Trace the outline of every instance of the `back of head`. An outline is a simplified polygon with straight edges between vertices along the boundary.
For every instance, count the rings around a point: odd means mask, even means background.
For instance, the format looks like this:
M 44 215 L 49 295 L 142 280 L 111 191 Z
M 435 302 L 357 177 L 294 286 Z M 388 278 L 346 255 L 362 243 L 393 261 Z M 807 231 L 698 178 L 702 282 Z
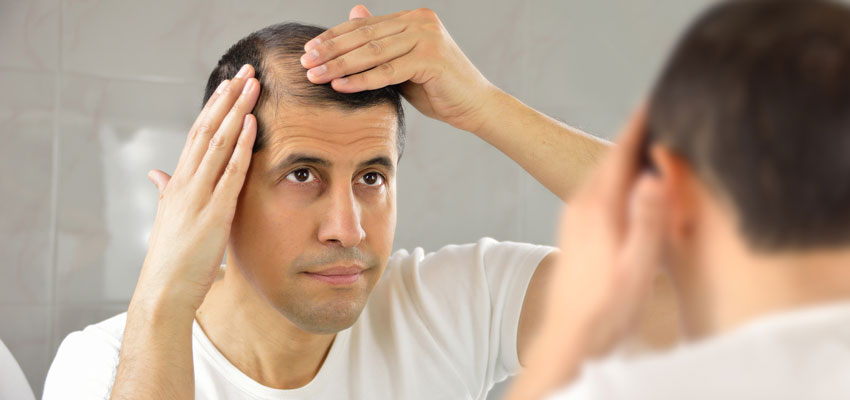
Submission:
M 404 120 L 400 88 L 396 85 L 355 93 L 341 93 L 336 91 L 328 84 L 316 85 L 306 79 L 306 70 L 300 63 L 300 58 L 304 51 L 304 45 L 311 39 L 324 32 L 325 28 L 297 23 L 282 23 L 272 25 L 252 33 L 234 44 L 221 58 L 209 77 L 202 103 L 206 103 L 221 81 L 233 78 L 243 64 L 249 64 L 253 66 L 261 88 L 260 96 L 254 110 L 258 124 L 254 152 L 261 151 L 267 144 L 269 129 L 281 116 L 277 115 L 281 108 L 286 106 L 333 107 L 346 110 L 354 110 L 382 105 L 388 105 L 395 109 L 398 120 L 398 134 L 397 141 L 399 158 L 403 151 L 405 141 Z
M 737 213 L 740 231 L 753 249 L 764 252 L 826 248 L 850 245 L 850 8 L 826 0 L 741 0 L 723 3 L 711 9 L 693 24 L 681 40 L 663 72 L 652 96 L 649 123 L 650 140 L 665 144 L 685 159 L 708 186 L 731 204 Z

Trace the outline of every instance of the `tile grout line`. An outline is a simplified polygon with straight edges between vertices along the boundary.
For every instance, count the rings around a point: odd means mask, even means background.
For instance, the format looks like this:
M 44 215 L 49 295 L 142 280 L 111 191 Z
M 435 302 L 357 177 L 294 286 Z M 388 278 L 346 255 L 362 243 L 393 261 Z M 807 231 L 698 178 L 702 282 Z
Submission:
M 49 325 L 50 329 L 49 336 L 50 341 L 46 344 L 48 357 L 48 370 L 52 361 L 55 342 L 57 338 L 57 290 L 58 228 L 58 189 L 60 152 L 59 148 L 60 140 L 61 99 L 62 87 L 62 69 L 63 65 L 62 54 L 62 35 L 64 24 L 64 2 L 60 0 L 57 3 L 59 10 L 57 44 L 57 66 L 55 74 L 54 101 L 53 139 L 52 160 L 51 214 L 50 263 L 50 282 Z

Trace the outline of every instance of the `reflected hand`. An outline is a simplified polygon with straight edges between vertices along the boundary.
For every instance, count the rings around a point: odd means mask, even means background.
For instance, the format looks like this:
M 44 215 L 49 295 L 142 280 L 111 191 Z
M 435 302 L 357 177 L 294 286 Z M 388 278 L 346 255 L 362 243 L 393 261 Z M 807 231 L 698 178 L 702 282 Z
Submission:
M 301 59 L 302 65 L 308 69 L 307 76 L 310 81 L 317 84 L 330 83 L 335 90 L 347 93 L 376 89 L 402 83 L 403 96 L 423 114 L 446 122 L 460 129 L 476 132 L 485 120 L 486 102 L 493 99 L 498 91 L 476 68 L 463 53 L 448 33 L 435 13 L 427 8 L 374 17 L 361 4 L 351 10 L 350 20 L 326 31 L 305 45 L 305 54 Z
M 247 65 L 230 81 L 224 81 L 206 103 L 190 130 L 173 176 L 158 170 L 151 171 L 148 176 L 158 189 L 159 195 L 157 214 L 148 244 L 148 250 L 131 305 L 157 307 L 163 306 L 178 312 L 194 313 L 201 304 L 216 276 L 229 236 L 239 194 L 242 188 L 249 165 L 256 133 L 256 121 L 251 112 L 259 96 L 259 82 L 253 78 L 254 69 Z
M 641 108 L 631 120 L 613 151 L 568 205 L 562 218 L 557 266 L 547 294 L 547 307 L 539 335 L 532 346 L 526 368 L 511 391 L 510 399 L 530 399 L 537 398 L 566 383 L 575 376 L 584 360 L 607 352 L 634 326 L 642 303 L 651 290 L 654 279 L 662 261 L 665 219 L 663 190 L 658 178 L 641 170 L 640 157 L 646 110 Z

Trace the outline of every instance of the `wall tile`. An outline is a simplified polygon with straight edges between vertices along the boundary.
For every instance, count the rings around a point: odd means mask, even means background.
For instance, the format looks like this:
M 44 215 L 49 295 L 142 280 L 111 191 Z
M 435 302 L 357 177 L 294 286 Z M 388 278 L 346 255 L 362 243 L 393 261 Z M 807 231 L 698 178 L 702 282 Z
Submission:
M 228 0 L 200 0 L 175 2 L 166 0 L 131 2 L 116 0 L 65 0 L 62 36 L 62 56 L 65 70 L 105 76 L 151 80 L 186 81 L 205 80 L 212 67 L 229 44 L 226 32 L 229 9 Z
M 57 223 L 57 297 L 59 301 L 80 304 L 127 301 L 132 294 L 146 251 L 148 236 L 154 220 L 157 200 L 156 188 L 145 178 L 148 170 L 156 168 L 170 173 L 175 166 L 190 126 L 197 113 L 196 102 L 201 89 L 198 85 L 180 85 L 117 81 L 80 77 L 64 79 L 59 144 L 60 148 Z
M 12 305 L 0 304 L 0 328 L 0 337 L 18 362 L 37 398 L 41 397 L 44 380 L 49 363 L 48 345 L 50 338 L 49 308 L 44 305 Z
M 59 0 L 0 0 L 0 52 L 3 56 L 0 60 L 0 66 L 42 71 L 54 71 L 58 68 L 60 15 Z
M 495 149 L 474 136 L 412 112 L 409 119 L 406 151 L 399 165 L 398 181 L 398 224 L 396 235 L 395 248 L 411 249 L 421 246 L 427 251 L 434 251 L 447 244 L 473 242 L 485 236 L 493 237 L 499 240 L 518 240 L 517 214 L 518 202 L 517 188 L 520 169 L 515 163 Z
M 53 111 L 54 80 L 50 77 L 44 78 L 41 73 L 13 71 L 3 71 L 0 75 L 0 87 L 7 88 L 16 95 L 0 98 L 0 135 L 5 143 L 0 148 L 0 193 L 3 199 L 3 217 L 0 221 L 0 257 L 6 266 L 0 269 L 0 303 L 46 304 L 50 298 L 50 244 L 52 211 L 51 204 L 53 157 L 54 116 Z

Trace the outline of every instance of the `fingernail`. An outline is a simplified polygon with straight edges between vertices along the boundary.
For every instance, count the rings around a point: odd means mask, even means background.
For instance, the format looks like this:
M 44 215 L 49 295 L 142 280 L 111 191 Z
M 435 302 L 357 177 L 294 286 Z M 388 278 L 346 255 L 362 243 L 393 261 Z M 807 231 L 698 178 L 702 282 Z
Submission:
M 245 65 L 244 64 L 235 76 L 236 78 L 240 78 L 246 75 L 248 70 L 248 64 Z
M 223 80 L 219 85 L 216 90 L 216 93 L 221 94 L 227 85 L 229 81 L 227 80 Z
M 253 79 L 249 79 L 245 85 L 242 92 L 243 94 L 247 93 L 252 89 L 254 84 L 254 80 Z
M 317 46 L 321 43 L 321 39 L 319 38 L 314 38 L 306 43 L 305 46 L 305 51 L 309 52 L 311 50 Z
M 302 65 L 318 59 L 319 55 L 318 51 L 314 49 L 308 52 L 301 57 L 301 59 Z
M 325 73 L 327 70 L 326 64 L 325 66 L 324 64 L 317 67 L 311 68 L 313 69 L 308 70 L 308 74 L 312 76 L 312 77 L 316 77 L 320 76 Z

